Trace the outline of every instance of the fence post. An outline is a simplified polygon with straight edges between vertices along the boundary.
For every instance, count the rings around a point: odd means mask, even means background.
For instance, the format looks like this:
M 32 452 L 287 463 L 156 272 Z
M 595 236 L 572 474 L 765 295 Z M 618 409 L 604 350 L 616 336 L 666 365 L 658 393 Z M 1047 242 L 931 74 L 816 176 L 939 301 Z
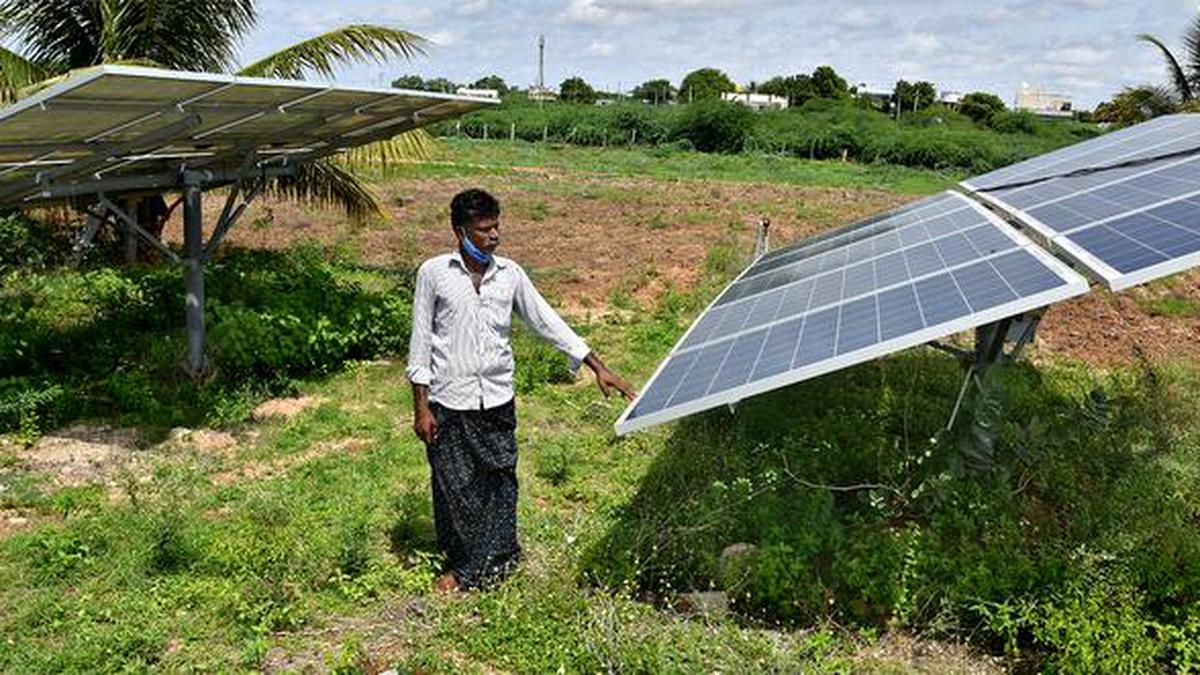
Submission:
M 460 121 L 456 121 L 456 137 L 461 139 L 462 135 L 461 126 L 461 121 L 459 120 Z
M 488 140 L 488 125 L 485 123 L 483 126 L 483 140 Z
M 510 142 L 515 143 L 515 122 L 510 123 Z
M 543 143 L 548 142 L 548 125 L 544 125 L 543 132 L 543 137 L 542 139 Z

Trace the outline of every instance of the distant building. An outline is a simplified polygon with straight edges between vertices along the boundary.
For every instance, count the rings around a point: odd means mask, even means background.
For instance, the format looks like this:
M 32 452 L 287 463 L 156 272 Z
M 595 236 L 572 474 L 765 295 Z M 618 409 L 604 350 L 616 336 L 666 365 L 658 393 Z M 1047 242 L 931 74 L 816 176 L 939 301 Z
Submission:
M 869 101 L 875 109 L 886 112 L 891 112 L 893 101 L 893 91 L 888 89 L 873 87 L 864 82 L 859 82 L 854 89 L 854 95 L 863 100 Z
M 951 91 L 943 91 L 939 93 L 937 102 L 950 108 L 957 110 L 961 104 L 964 97 L 963 92 Z
M 557 100 L 558 96 L 557 92 L 548 88 L 536 85 L 530 87 L 528 91 L 528 99 L 535 101 L 553 101 Z
M 603 98 L 595 101 L 595 105 L 603 107 L 608 106 L 614 105 L 618 103 L 617 99 L 609 98 Z
M 1072 98 L 1067 94 L 1051 92 L 1023 84 L 1017 95 L 1015 108 L 1020 111 L 1027 111 L 1044 117 L 1072 117 L 1074 113 Z
M 722 94 L 722 99 L 726 101 L 740 103 L 756 110 L 773 109 L 784 109 L 788 107 L 788 100 L 784 97 L 765 94 L 733 92 L 726 92 Z
M 500 99 L 500 90 L 491 89 L 458 88 L 455 93 L 458 95 L 481 98 L 496 99 L 496 100 Z

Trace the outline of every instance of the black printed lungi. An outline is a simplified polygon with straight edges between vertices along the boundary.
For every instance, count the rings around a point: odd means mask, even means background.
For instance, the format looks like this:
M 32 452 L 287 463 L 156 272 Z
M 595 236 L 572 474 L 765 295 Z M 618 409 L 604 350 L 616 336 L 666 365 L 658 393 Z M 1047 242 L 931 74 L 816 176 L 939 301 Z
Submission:
M 518 564 L 521 552 L 517 539 L 516 524 L 517 485 L 516 468 L 517 459 L 515 403 L 511 401 L 496 408 L 462 411 L 449 409 L 436 403 L 430 404 L 438 426 L 437 440 L 426 448 L 431 469 L 434 514 L 438 545 L 447 559 L 448 570 L 454 573 L 461 588 L 476 588 L 504 577 Z

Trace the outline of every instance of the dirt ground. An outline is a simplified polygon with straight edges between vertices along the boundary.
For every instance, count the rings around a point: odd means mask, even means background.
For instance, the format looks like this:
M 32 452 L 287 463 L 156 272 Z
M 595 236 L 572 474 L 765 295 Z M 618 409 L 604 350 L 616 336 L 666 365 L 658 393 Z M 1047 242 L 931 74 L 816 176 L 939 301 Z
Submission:
M 378 188 L 391 218 L 387 223 L 349 225 L 340 214 L 270 201 L 255 205 L 228 238 L 233 245 L 279 249 L 303 240 L 352 248 L 372 265 L 405 267 L 451 246 L 447 206 L 454 192 L 474 184 L 500 197 L 504 209 L 502 253 L 528 267 L 544 292 L 569 313 L 606 314 L 619 294 L 649 307 L 667 288 L 690 289 L 699 278 L 707 252 L 717 242 L 732 237 L 749 258 L 760 216 L 770 218 L 772 243 L 777 246 L 890 208 L 912 199 L 876 190 L 725 182 L 615 178 L 541 170 L 472 178 L 395 179 Z M 1101 367 L 1135 362 L 1139 352 L 1149 357 L 1200 358 L 1200 316 L 1159 316 L 1147 310 L 1148 304 L 1164 293 L 1200 301 L 1200 272 L 1191 272 L 1167 288 L 1155 285 L 1115 295 L 1095 286 L 1091 294 L 1052 307 L 1042 322 L 1034 355 L 1081 358 Z

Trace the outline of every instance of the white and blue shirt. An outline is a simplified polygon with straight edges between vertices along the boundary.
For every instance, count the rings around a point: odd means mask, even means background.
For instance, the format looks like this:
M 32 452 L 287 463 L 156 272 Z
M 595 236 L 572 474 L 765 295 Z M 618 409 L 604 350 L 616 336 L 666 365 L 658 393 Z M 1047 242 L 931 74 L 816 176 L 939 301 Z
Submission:
M 479 410 L 503 405 L 514 397 L 512 382 L 514 363 L 510 338 L 513 311 L 537 334 L 571 358 L 575 370 L 589 353 L 589 347 L 561 318 L 535 288 L 525 271 L 514 261 L 496 255 L 485 271 L 477 292 L 460 253 L 456 251 L 426 260 L 418 270 L 413 300 L 412 330 L 406 374 L 411 383 L 430 386 L 430 400 L 454 410 Z

